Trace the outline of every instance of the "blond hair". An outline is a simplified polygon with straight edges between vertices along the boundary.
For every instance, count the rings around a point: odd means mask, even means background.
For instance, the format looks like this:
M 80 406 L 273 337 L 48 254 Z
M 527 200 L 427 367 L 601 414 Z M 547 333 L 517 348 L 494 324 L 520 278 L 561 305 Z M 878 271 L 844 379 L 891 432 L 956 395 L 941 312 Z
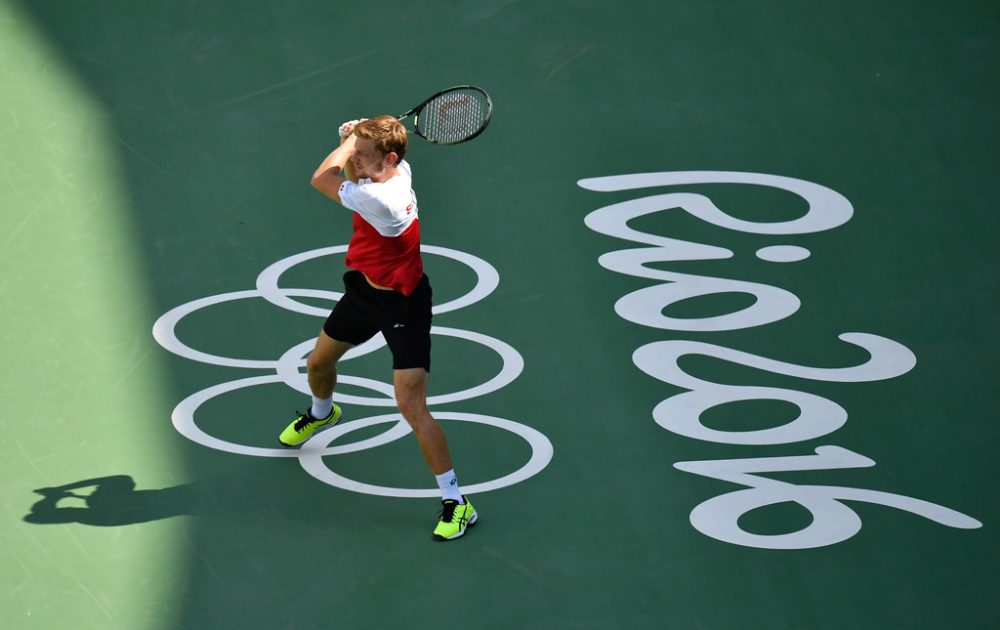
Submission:
M 396 165 L 403 160 L 407 149 L 408 141 L 406 129 L 395 117 L 388 115 L 383 115 L 372 119 L 366 120 L 356 125 L 353 133 L 360 138 L 371 140 L 378 151 L 384 156 L 393 151 L 397 156 Z

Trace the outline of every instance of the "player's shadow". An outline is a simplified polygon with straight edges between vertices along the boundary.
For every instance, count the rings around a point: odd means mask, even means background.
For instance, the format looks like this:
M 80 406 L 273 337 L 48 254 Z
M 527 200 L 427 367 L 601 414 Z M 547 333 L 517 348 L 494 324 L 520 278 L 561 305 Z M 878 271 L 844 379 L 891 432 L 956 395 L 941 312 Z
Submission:
M 33 505 L 23 521 L 36 524 L 54 524 L 77 523 L 95 526 L 118 526 L 146 522 L 195 513 L 195 501 L 191 483 L 162 489 L 136 490 L 134 480 L 128 475 L 114 475 L 75 482 L 57 487 L 41 488 L 33 491 L 43 497 Z

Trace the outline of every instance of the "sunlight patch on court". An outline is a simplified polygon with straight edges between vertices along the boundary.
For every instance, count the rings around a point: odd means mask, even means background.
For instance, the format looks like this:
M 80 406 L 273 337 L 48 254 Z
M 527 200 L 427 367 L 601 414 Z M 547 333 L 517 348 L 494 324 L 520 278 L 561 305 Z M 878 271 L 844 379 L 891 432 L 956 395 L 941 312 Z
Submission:
M 5 77 L 0 111 L 0 334 L 3 349 L 0 376 L 0 439 L 5 455 L 0 462 L 0 505 L 7 516 L 0 528 L 5 543 L 0 562 L 0 587 L 5 623 L 17 628 L 88 627 L 152 628 L 169 625 L 174 612 L 148 603 L 172 601 L 187 567 L 178 565 L 177 548 L 190 517 L 182 516 L 114 526 L 50 522 L 59 518 L 49 511 L 38 524 L 22 520 L 41 497 L 34 489 L 56 487 L 114 475 L 132 477 L 139 489 L 164 489 L 185 483 L 183 467 L 176 460 L 169 418 L 144 415 L 142 410 L 170 408 L 169 379 L 149 332 L 156 305 L 145 289 L 145 268 L 133 230 L 129 197 L 119 177 L 119 156 L 125 150 L 116 139 L 100 103 L 92 99 L 25 14 L 7 2 L 0 5 L 0 76 Z M 57 508 L 87 509 L 86 499 L 70 497 L 59 500 Z M 74 492 L 85 498 L 93 487 L 81 487 Z

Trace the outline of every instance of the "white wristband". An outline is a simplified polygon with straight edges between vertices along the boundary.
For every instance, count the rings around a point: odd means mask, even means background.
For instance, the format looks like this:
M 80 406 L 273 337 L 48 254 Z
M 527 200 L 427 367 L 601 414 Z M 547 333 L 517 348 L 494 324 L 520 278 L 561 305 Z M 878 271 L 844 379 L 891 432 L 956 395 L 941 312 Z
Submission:
M 342 138 L 349 136 L 353 131 L 354 127 L 358 124 L 367 120 L 366 118 L 357 119 L 348 121 L 344 123 L 339 127 L 338 132 L 339 136 Z

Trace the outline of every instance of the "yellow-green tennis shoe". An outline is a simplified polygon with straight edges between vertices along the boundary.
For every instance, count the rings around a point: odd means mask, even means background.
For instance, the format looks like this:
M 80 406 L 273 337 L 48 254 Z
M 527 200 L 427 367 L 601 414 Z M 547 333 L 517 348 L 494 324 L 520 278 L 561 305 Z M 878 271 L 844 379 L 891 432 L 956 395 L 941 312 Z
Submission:
M 477 513 L 467 498 L 463 497 L 465 503 L 461 504 L 457 501 L 450 499 L 442 500 L 443 507 L 439 522 L 433 533 L 434 538 L 438 540 L 452 540 L 463 536 L 467 528 L 475 524 L 477 520 Z
M 342 412 L 338 405 L 334 404 L 329 416 L 323 419 L 314 418 L 308 409 L 305 413 L 296 411 L 298 417 L 279 435 L 279 440 L 282 445 L 291 447 L 299 445 L 311 437 L 321 427 L 334 425 L 342 419 Z

